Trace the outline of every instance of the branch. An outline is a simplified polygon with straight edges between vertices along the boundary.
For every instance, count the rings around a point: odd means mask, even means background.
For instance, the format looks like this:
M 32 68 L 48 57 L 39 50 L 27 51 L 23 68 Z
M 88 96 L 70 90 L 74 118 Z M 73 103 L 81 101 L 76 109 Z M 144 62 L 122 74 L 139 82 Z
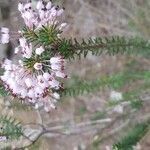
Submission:
M 73 59 L 77 56 L 80 58 L 82 56 L 86 57 L 88 53 L 91 53 L 93 55 L 98 56 L 102 54 L 114 55 L 119 54 L 129 54 L 141 55 L 149 58 L 150 54 L 150 42 L 141 38 L 136 37 L 130 38 L 121 37 L 117 36 L 113 36 L 111 37 L 99 37 L 94 39 L 90 38 L 88 40 L 82 39 L 82 42 L 77 41 L 76 39 L 72 40 L 73 39 L 67 40 L 66 39 L 60 40 L 62 41 L 58 43 L 58 50 L 64 57 L 69 59 Z
M 63 135 L 64 136 L 80 134 L 94 129 L 96 130 L 101 129 L 100 132 L 102 131 L 101 138 L 101 140 L 106 138 L 106 137 L 110 136 L 118 131 L 119 131 L 127 125 L 128 125 L 129 121 L 129 120 L 133 122 L 137 122 L 137 118 L 135 115 L 135 111 L 134 113 L 131 109 L 130 112 L 128 109 L 127 113 L 117 117 L 118 118 L 110 117 L 104 119 L 94 120 L 93 120 L 82 122 L 74 125 L 70 124 L 68 125 L 70 126 L 66 126 L 66 122 L 59 126 L 53 126 L 49 128 L 43 125 L 44 124 L 29 123 L 24 126 L 30 126 L 35 125 L 37 129 L 37 126 L 41 128 L 43 130 L 35 137 L 34 135 L 34 139 L 31 140 L 29 136 L 28 139 L 30 139 L 28 145 L 22 146 L 24 147 L 17 148 L 17 150 L 31 147 L 41 136 L 56 137 Z M 114 129 L 114 125 L 112 125 L 119 122 L 117 121 L 121 121 L 121 123 L 123 118 L 124 122 L 126 117 L 127 121 L 126 125 L 123 123 L 123 124 L 118 130 L 118 127 Z M 138 116 L 138 122 L 144 122 L 149 119 L 149 114 L 144 116 L 141 114 L 143 116 Z M 106 136 L 105 128 L 108 132 L 108 127 L 112 128 L 112 129 Z M 108 109 L 106 111 L 111 113 L 108 114 L 112 114 L 112 110 Z M 129 119 L 127 114 L 130 114 L 130 119 Z M 127 106 L 130 104 L 128 103 L 126 106 Z M 104 131 L 104 136 L 103 134 Z
M 144 71 L 140 72 L 123 72 L 115 75 L 104 77 L 100 77 L 102 78 L 91 81 L 82 81 L 78 80 L 74 82 L 76 83 L 68 87 L 64 90 L 62 91 L 61 96 L 75 96 L 82 95 L 86 93 L 89 93 L 94 92 L 100 89 L 101 88 L 109 87 L 117 89 L 122 87 L 126 84 L 133 81 L 138 80 L 144 80 L 147 84 L 148 82 L 147 88 L 150 88 L 149 84 L 150 80 L 150 72 L 148 71 Z

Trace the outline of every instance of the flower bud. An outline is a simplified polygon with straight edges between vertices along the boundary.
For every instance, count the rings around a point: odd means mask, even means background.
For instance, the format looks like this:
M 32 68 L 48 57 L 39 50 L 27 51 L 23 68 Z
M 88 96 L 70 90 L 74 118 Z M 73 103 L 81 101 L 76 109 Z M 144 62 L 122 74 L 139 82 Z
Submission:
M 24 7 L 22 3 L 19 3 L 18 5 L 18 9 L 21 13 L 24 9 Z
M 36 70 L 41 70 L 42 68 L 42 63 L 36 63 L 35 62 L 34 67 Z
M 38 55 L 40 55 L 45 51 L 43 47 L 42 46 L 38 48 L 35 50 L 35 53 Z
M 53 92 L 53 97 L 56 99 L 60 99 L 60 95 L 59 94 L 55 92 L 54 94 Z

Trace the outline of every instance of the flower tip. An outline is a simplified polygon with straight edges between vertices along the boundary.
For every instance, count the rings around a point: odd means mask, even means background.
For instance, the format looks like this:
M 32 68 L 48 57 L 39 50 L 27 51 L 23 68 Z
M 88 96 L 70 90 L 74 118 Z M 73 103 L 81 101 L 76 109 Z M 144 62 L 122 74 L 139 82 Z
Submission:
M 42 63 L 35 63 L 34 66 L 35 69 L 38 70 L 42 70 Z
M 41 1 L 38 1 L 36 6 L 37 10 L 40 10 L 44 8 L 44 6 L 43 1 L 39 0 Z
M 2 33 L 7 34 L 9 34 L 9 28 L 5 27 L 2 27 L 0 28 Z
M 49 1 L 46 6 L 46 9 L 51 9 L 52 5 L 51 1 Z
M 22 2 L 21 1 L 18 5 L 18 9 L 21 13 L 24 9 L 24 6 Z
M 60 95 L 59 94 L 55 92 L 54 94 L 53 92 L 53 97 L 58 100 L 59 98 L 60 100 Z
M 35 52 L 37 55 L 40 55 L 45 51 L 43 47 L 42 46 L 38 48 L 37 48 Z

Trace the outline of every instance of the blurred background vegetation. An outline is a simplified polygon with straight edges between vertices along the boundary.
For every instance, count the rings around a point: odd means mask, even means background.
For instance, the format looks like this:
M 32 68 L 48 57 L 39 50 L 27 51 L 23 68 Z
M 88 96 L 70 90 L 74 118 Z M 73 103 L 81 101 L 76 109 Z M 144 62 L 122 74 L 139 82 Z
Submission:
M 92 56 L 89 54 L 86 59 L 76 60 L 69 62 L 66 69 L 72 78 L 65 84 L 70 90 L 58 104 L 58 108 L 47 115 L 43 111 L 36 112 L 30 108 L 14 101 L 10 101 L 9 98 L 5 99 L 2 103 L 1 114 L 9 114 L 24 123 L 29 122 L 33 122 L 38 123 L 40 121 L 48 127 L 63 125 L 68 131 L 75 127 L 76 132 L 67 136 L 52 137 L 46 136 L 42 138 L 29 149 L 32 150 L 50 150 L 48 149 L 57 150 L 106 150 L 113 145 L 113 150 L 129 150 L 135 149 L 132 147 L 140 144 L 142 150 L 150 150 L 150 144 L 149 120 L 150 112 L 150 62 L 149 57 L 121 55 L 112 56 L 102 55 L 100 57 Z M 150 36 L 150 30 L 149 26 L 150 22 L 150 1 L 148 0 L 94 0 L 55 0 L 55 3 L 65 8 L 65 18 L 69 25 L 68 29 L 64 34 L 64 38 L 77 37 L 78 39 L 92 37 L 99 37 L 115 35 L 131 37 L 132 36 L 139 36 L 145 39 L 149 40 Z M 16 12 L 18 0 L 0 0 L 0 26 L 7 26 L 16 31 L 21 25 L 22 21 L 17 10 Z M 4 46 L 1 45 L 1 58 L 6 56 L 15 60 L 12 54 L 13 48 L 16 44 L 12 43 Z M 121 100 L 115 101 L 111 99 L 111 92 L 114 91 L 122 94 L 123 98 Z M 113 121 L 110 123 L 99 123 L 99 120 L 109 118 Z M 83 123 L 84 128 L 79 128 L 78 123 Z M 7 101 L 11 102 L 8 107 L 6 104 Z M 87 127 L 86 125 L 87 121 L 91 123 Z M 36 116 L 40 114 L 40 119 Z M 119 108 L 123 109 L 121 112 Z M 125 148 L 124 144 L 128 147 Z

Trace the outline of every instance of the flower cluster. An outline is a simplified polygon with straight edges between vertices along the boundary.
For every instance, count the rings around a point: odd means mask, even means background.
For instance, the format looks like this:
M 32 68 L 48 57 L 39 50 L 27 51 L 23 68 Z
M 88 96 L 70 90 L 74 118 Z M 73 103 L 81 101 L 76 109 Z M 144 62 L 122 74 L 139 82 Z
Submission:
M 3 75 L 0 78 L 4 85 L 6 89 L 10 91 L 12 95 L 21 99 L 25 102 L 33 104 L 36 108 L 43 107 L 47 112 L 51 110 L 51 108 L 55 108 L 55 104 L 58 99 L 60 99 L 59 90 L 63 88 L 63 84 L 58 81 L 59 78 L 68 78 L 64 71 L 65 67 L 65 59 L 57 51 L 51 55 L 48 50 L 53 46 L 49 45 L 45 46 L 44 44 L 40 43 L 40 45 L 36 45 L 33 43 L 28 41 L 28 39 L 24 36 L 25 32 L 23 31 L 18 31 L 18 34 L 20 34 L 19 42 L 19 46 L 15 47 L 15 54 L 20 56 L 21 54 L 22 59 L 17 61 L 19 62 L 14 64 L 11 60 L 5 59 L 1 67 L 5 70 Z M 19 2 L 18 8 L 24 20 L 25 24 L 33 33 L 42 28 L 49 28 L 55 24 L 61 31 L 66 25 L 66 23 L 59 23 L 59 17 L 63 14 L 64 9 L 59 9 L 58 7 L 52 6 L 51 1 L 48 2 L 40 1 L 37 2 L 36 10 L 33 10 L 31 0 L 25 4 Z M 1 29 L 2 34 L 2 38 L 1 43 L 9 43 L 9 29 L 5 28 Z
M 59 24 L 58 20 L 56 19 L 59 17 L 63 14 L 64 10 L 65 9 L 59 9 L 59 7 L 57 6 L 53 6 L 51 1 L 47 2 L 47 3 L 42 0 L 40 0 L 39 2 L 38 0 L 36 7 L 37 11 L 36 11 L 33 9 L 31 1 L 25 4 L 19 2 L 18 9 L 21 13 L 22 17 L 23 18 L 26 25 L 27 26 L 30 28 L 33 28 L 38 29 L 42 27 L 43 26 L 50 25 Z M 67 24 L 65 23 L 61 23 L 59 27 L 60 29 L 64 28 Z

